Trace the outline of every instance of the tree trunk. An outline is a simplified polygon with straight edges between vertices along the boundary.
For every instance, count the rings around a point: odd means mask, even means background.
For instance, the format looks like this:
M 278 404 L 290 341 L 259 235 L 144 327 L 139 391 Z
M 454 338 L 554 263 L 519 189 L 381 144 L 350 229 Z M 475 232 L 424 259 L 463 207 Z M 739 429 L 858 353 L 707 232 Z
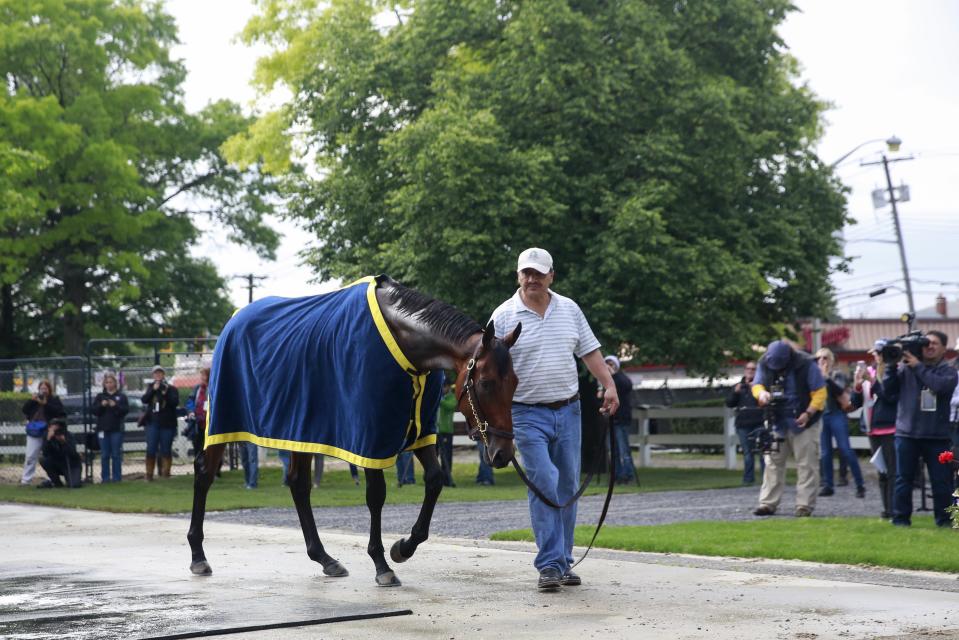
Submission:
M 64 356 L 79 356 L 83 355 L 86 338 L 85 333 L 85 326 L 84 307 L 87 302 L 87 285 L 84 269 L 67 264 L 64 269 L 64 300 L 69 304 L 63 316 L 63 332 Z M 83 371 L 78 369 L 69 371 L 63 376 L 69 393 L 80 392 L 83 388 Z

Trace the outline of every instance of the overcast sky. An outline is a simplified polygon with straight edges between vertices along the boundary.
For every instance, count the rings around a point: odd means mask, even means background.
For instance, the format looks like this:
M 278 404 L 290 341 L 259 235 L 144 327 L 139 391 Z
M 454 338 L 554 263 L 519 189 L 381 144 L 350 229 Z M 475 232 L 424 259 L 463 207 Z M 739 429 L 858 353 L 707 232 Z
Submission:
M 898 205 L 917 310 L 931 306 L 940 290 L 951 300 L 959 299 L 959 193 L 959 128 L 959 78 L 954 64 L 959 58 L 959 2 L 948 0 L 842 0 L 798 0 L 801 12 L 793 14 L 779 32 L 802 67 L 802 77 L 822 99 L 832 103 L 819 153 L 824 161 L 833 162 L 864 141 L 898 136 L 903 142 L 900 152 L 889 156 L 915 158 L 891 165 L 893 181 L 909 185 L 911 200 Z M 881 142 L 866 145 L 839 166 L 838 173 L 850 188 L 849 211 L 856 223 L 845 229 L 847 255 L 855 257 L 850 274 L 835 276 L 840 310 L 845 317 L 896 317 L 907 308 L 906 297 L 893 287 L 903 288 L 902 271 L 889 206 L 874 210 L 870 192 L 886 184 L 881 166 L 860 166 L 860 162 L 877 160 L 885 147 Z M 181 45 L 173 52 L 187 64 L 186 101 L 192 111 L 215 99 L 228 98 L 250 106 L 256 96 L 248 84 L 257 55 L 262 54 L 234 41 L 254 8 L 248 0 L 167 0 L 166 5 L 179 24 Z M 332 285 L 309 284 L 312 274 L 297 264 L 297 252 L 305 245 L 304 234 L 289 223 L 276 222 L 285 237 L 275 262 L 262 262 L 251 252 L 228 243 L 212 228 L 196 252 L 211 257 L 226 277 L 248 273 L 267 276 L 254 295 L 298 296 L 328 290 Z M 232 298 L 239 307 L 248 299 L 243 280 L 232 280 Z M 868 291 L 887 285 L 886 294 L 869 299 Z

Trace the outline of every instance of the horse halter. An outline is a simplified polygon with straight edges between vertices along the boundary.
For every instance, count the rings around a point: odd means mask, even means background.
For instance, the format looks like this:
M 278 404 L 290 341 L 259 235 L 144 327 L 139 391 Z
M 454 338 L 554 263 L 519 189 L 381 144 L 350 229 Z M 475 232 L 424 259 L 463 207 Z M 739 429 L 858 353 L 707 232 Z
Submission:
M 460 400 L 465 394 L 473 420 L 472 426 L 467 415 L 468 438 L 476 442 L 478 433 L 485 447 L 489 446 L 487 434 L 507 439 L 514 439 L 514 434 L 490 426 L 488 421 L 482 420 L 478 408 L 479 402 L 477 397 L 475 403 L 473 397 L 475 393 L 475 384 L 473 377 L 475 370 L 477 357 L 482 345 L 482 339 L 477 345 L 472 356 L 468 362 L 466 372 L 466 378 L 460 396 Z

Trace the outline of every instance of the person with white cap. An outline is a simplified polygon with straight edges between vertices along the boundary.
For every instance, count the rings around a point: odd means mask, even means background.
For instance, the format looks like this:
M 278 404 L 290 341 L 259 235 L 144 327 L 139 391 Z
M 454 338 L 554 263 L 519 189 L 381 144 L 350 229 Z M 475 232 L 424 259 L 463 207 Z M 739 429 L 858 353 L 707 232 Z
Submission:
M 528 248 L 520 254 L 517 263 L 518 291 L 494 311 L 492 316 L 497 336 L 506 336 L 521 320 L 524 331 L 511 349 L 513 366 L 519 381 L 513 400 L 512 413 L 515 441 L 530 480 L 553 502 L 564 505 L 575 493 L 579 484 L 581 441 L 581 411 L 578 392 L 579 386 L 575 357 L 579 357 L 604 388 L 601 412 L 614 415 L 620 404 L 615 385 L 601 353 L 600 346 L 579 306 L 573 300 L 550 290 L 554 275 L 552 256 L 542 248 Z M 539 572 L 538 588 L 548 590 L 581 584 L 581 578 L 571 571 L 573 538 L 576 515 L 576 503 L 560 510 L 548 505 L 528 491 L 532 527 L 538 550 L 533 564 Z
M 620 406 L 613 418 L 614 430 L 616 441 L 616 458 L 614 462 L 614 471 L 617 484 L 626 484 L 635 480 L 635 470 L 629 444 L 629 431 L 632 424 L 631 394 L 633 385 L 629 377 L 622 371 L 620 360 L 614 355 L 607 355 L 604 359 L 612 377 L 620 402 Z M 600 389 L 601 394 L 605 391 Z
M 819 419 L 825 406 L 827 391 L 822 373 L 809 354 L 795 349 L 785 340 L 776 340 L 769 345 L 761 360 L 751 388 L 760 408 L 771 404 L 776 438 L 780 439 L 778 449 L 765 453 L 765 467 L 758 508 L 753 513 L 758 516 L 771 516 L 776 512 L 785 484 L 786 463 L 790 453 L 795 457 L 797 469 L 795 517 L 809 517 L 814 510 L 819 488 L 820 427 Z
M 148 386 L 141 400 L 146 410 L 146 435 L 147 445 L 145 475 L 145 481 L 152 481 L 154 476 L 154 466 L 156 466 L 160 477 L 169 477 L 172 466 L 172 445 L 177 429 L 176 409 L 179 403 L 179 396 L 177 388 L 166 381 L 164 368 L 160 365 L 155 365 L 152 370 L 153 383 Z

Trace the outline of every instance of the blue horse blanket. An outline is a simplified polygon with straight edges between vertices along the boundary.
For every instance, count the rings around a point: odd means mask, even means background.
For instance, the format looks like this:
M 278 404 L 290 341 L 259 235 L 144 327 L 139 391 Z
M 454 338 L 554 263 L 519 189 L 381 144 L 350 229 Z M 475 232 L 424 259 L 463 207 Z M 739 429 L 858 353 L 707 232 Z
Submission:
M 436 442 L 436 418 L 443 380 L 443 371 L 417 372 L 399 348 L 384 319 L 375 295 L 377 279 L 369 276 L 328 294 L 297 298 L 268 297 L 255 302 L 238 311 L 226 325 L 215 346 L 209 385 L 210 408 L 207 415 L 206 444 L 245 441 L 272 448 L 330 455 L 366 468 L 385 468 L 394 465 L 398 453 Z

